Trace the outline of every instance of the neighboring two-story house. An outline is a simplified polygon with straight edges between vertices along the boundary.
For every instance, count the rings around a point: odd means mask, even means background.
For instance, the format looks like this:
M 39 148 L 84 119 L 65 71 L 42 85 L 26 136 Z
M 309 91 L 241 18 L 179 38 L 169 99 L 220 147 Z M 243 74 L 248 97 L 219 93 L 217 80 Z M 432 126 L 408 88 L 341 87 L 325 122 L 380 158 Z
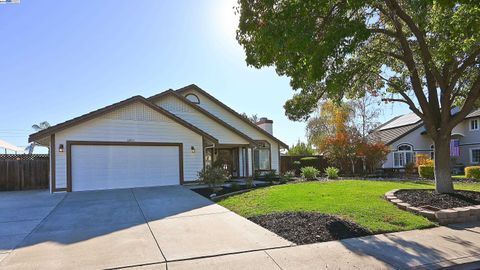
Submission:
M 429 137 L 421 120 L 418 116 L 413 113 L 409 113 L 394 118 L 375 129 L 372 134 L 378 138 L 388 146 L 391 150 L 382 166 L 384 168 L 403 168 L 406 164 L 415 162 L 416 154 L 427 154 L 434 160 L 434 147 L 433 142 Z M 464 166 L 480 164 L 480 109 L 477 109 L 466 116 L 465 120 L 456 126 L 453 130 L 450 145 L 450 152 L 452 163 L 452 169 L 457 172 L 461 172 Z

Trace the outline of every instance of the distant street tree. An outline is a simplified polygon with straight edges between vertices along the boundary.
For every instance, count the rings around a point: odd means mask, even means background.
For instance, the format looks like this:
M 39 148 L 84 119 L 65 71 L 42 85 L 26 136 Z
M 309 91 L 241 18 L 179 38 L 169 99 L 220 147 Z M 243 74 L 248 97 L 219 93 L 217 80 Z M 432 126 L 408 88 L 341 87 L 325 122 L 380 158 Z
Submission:
M 388 148 L 381 142 L 370 136 L 362 135 L 362 131 L 377 121 L 370 113 L 363 113 L 369 117 L 360 117 L 360 121 L 355 121 L 357 113 L 352 109 L 360 103 L 362 107 L 366 104 L 362 101 L 355 103 L 349 103 L 337 104 L 330 101 L 320 102 L 318 110 L 307 122 L 307 136 L 311 144 L 315 145 L 318 150 L 322 154 L 334 165 L 338 167 L 344 172 L 359 173 L 355 171 L 355 165 L 357 161 L 362 160 L 364 165 L 365 170 L 372 171 L 380 165 L 384 160 L 388 152 Z M 370 110 L 367 106 L 364 111 L 369 112 Z
M 367 138 L 370 134 L 370 132 L 380 125 L 378 118 L 381 112 L 379 104 L 378 99 L 369 95 L 364 96 L 353 100 L 349 102 L 352 112 L 352 118 L 351 116 L 352 125 L 356 127 L 362 138 Z
M 46 121 L 44 121 L 37 124 L 32 125 L 32 128 L 37 132 L 46 129 L 50 127 L 50 124 Z M 31 142 L 25 149 L 25 151 L 28 151 L 28 154 L 32 154 L 34 150 L 35 147 L 39 145 L 39 144 L 35 142 Z
M 449 145 L 452 129 L 470 113 L 480 95 L 480 1 L 468 0 L 427 0 L 423 1 L 401 0 L 366 0 L 362 1 L 328 0 L 323 1 L 239 0 L 237 10 L 240 16 L 237 39 L 246 52 L 246 62 L 254 67 L 275 66 L 277 73 L 291 78 L 291 86 L 298 91 L 285 105 L 286 113 L 289 118 L 295 120 L 307 119 L 314 110 L 319 99 L 324 98 L 335 100 L 362 97 L 367 94 L 379 95 L 386 102 L 398 102 L 407 104 L 411 110 L 423 120 L 427 132 L 435 144 L 435 171 L 436 191 L 440 193 L 450 193 L 454 191 L 451 179 Z M 452 113 L 453 106 L 458 106 L 459 110 Z
M 255 124 L 259 121 L 259 118 L 257 114 L 253 114 L 250 116 L 245 113 L 242 113 L 241 116 L 242 116 L 250 121 Z
M 309 144 L 302 142 L 299 139 L 298 142 L 294 145 L 291 146 L 288 150 L 288 155 L 291 156 L 311 156 L 315 154 L 315 149 L 312 148 L 311 144 Z

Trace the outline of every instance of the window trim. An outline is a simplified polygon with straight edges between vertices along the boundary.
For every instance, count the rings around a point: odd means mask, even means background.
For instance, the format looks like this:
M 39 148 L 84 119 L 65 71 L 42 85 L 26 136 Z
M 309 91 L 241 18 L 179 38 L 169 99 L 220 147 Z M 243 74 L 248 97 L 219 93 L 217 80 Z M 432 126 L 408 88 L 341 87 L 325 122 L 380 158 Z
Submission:
M 473 164 L 479 164 L 480 162 L 480 160 L 476 162 L 473 161 L 473 151 L 476 150 L 480 150 L 480 148 L 470 148 L 470 163 Z
M 412 144 L 408 143 L 402 143 L 398 144 L 395 151 L 393 151 L 393 167 L 396 168 L 405 168 L 406 164 L 408 164 L 407 161 L 406 153 L 412 153 L 413 162 L 415 162 L 416 157 L 416 153 Z M 400 161 L 398 165 L 395 164 L 395 154 L 402 154 L 404 155 L 400 155 L 404 157 L 404 166 L 400 165 L 401 162 Z M 402 146 L 409 146 L 411 150 L 400 150 L 398 149 Z
M 473 119 L 470 119 L 469 124 L 469 131 L 476 131 L 480 130 L 479 126 L 479 122 L 477 118 Z M 475 127 L 476 125 L 476 128 L 472 128 L 472 123 L 474 122 L 476 123 Z
M 412 144 L 408 143 L 400 143 L 402 144 L 398 144 L 397 147 L 397 151 L 412 151 L 413 153 L 414 149 L 414 148 Z M 411 150 L 400 150 L 398 149 L 402 146 L 409 146 Z

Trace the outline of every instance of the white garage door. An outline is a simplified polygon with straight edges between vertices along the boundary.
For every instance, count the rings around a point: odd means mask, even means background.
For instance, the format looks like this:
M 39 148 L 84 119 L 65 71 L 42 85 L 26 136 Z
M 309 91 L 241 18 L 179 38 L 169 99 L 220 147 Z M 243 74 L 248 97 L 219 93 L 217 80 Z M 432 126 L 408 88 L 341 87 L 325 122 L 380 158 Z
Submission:
M 71 166 L 72 190 L 75 191 L 107 189 L 141 187 L 168 185 L 178 185 L 180 182 L 179 146 L 147 146 L 113 145 L 72 145 L 71 152 Z

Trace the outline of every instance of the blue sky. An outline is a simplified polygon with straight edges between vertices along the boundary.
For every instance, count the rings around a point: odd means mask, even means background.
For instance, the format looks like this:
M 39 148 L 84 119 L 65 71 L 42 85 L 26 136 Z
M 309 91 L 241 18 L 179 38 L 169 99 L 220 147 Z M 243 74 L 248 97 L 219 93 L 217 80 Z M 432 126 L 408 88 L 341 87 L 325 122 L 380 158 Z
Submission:
M 32 124 L 44 121 L 55 124 L 135 95 L 149 96 L 170 88 L 176 88 L 195 83 L 237 111 L 264 116 L 274 120 L 274 135 L 290 145 L 304 138 L 305 124 L 289 121 L 284 115 L 283 104 L 293 93 L 287 77 L 278 77 L 273 68 L 255 69 L 245 65 L 243 50 L 234 38 L 237 21 L 232 9 L 236 0 L 204 0 L 163 1 L 153 0 L 131 1 L 105 0 L 99 1 L 22 0 L 20 4 L 0 4 L 0 94 L 0 139 L 25 148 Z M 389 105 L 383 110 L 382 120 L 408 111 L 403 107 Z

